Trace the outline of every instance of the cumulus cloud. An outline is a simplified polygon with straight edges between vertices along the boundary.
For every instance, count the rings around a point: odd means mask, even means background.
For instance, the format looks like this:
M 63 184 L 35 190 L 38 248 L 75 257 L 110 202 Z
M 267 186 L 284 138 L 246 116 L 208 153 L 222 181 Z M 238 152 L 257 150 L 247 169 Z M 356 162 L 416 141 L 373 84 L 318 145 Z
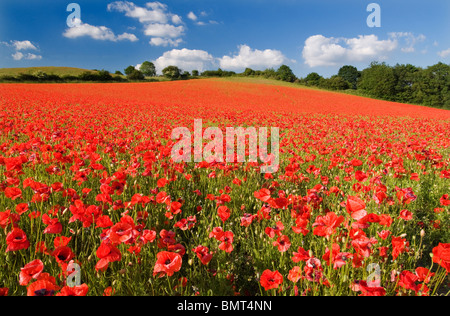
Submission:
M 450 47 L 449 49 L 441 51 L 438 52 L 438 55 L 443 58 L 445 58 L 449 56 L 450 56 Z
M 198 17 L 191 11 L 187 16 L 190 20 L 195 21 L 197 21 Z
M 154 23 L 146 26 L 144 31 L 145 35 L 153 37 L 170 38 L 177 38 L 182 36 L 184 31 L 184 30 L 183 26 L 176 26 L 169 24 L 164 24 Z
M 165 52 L 162 56 L 155 60 L 154 63 L 158 73 L 161 73 L 164 68 L 168 66 L 172 65 L 176 66 L 185 71 L 197 70 L 201 72 L 215 65 L 215 61 L 214 57 L 207 52 L 202 50 L 192 50 L 184 48 L 185 49 L 174 49 L 170 51 Z
M 24 59 L 29 60 L 41 60 L 43 56 L 30 53 L 25 54 L 19 51 L 15 52 L 17 53 L 12 54 L 13 59 L 17 61 Z
M 199 16 L 197 15 L 192 11 L 188 13 L 187 17 L 195 24 L 200 26 L 204 26 L 209 24 L 213 25 L 215 24 L 219 24 L 217 21 L 211 20 L 206 21 L 206 20 L 203 21 L 199 20 Z M 203 11 L 198 15 L 203 18 L 207 17 L 208 15 L 209 14 L 204 11 Z
M 406 46 L 402 47 L 400 51 L 407 53 L 411 53 L 415 52 L 415 48 L 416 44 L 417 44 L 426 40 L 426 39 L 425 35 L 421 34 L 417 35 L 417 36 L 410 32 L 392 32 L 388 35 L 392 38 L 396 40 L 403 40 Z
M 78 26 L 66 29 L 63 35 L 68 38 L 73 39 L 81 37 L 90 37 L 95 40 L 112 41 L 116 42 L 117 41 L 127 40 L 133 42 L 138 41 L 138 38 L 134 34 L 126 33 L 116 36 L 114 32 L 109 28 L 105 26 L 95 26 L 79 21 L 76 22 Z
M 30 42 L 31 41 L 26 40 L 24 41 L 11 41 L 11 45 L 18 51 L 23 50 L 37 50 L 37 47 Z
M 220 59 L 219 57 L 220 67 L 229 70 L 237 70 L 247 68 L 260 69 L 267 68 L 271 68 L 279 66 L 289 61 L 281 52 L 277 50 L 267 49 L 263 51 L 262 50 L 252 49 L 247 45 L 240 45 L 239 48 L 239 54 L 232 56 L 224 56 Z
M 162 38 L 158 37 L 151 38 L 150 44 L 150 45 L 155 46 L 160 46 L 164 47 L 171 46 L 176 47 L 184 41 L 181 38 L 175 39 Z
M 370 61 L 376 59 L 386 59 L 389 53 L 395 50 L 398 46 L 398 41 L 392 38 L 385 40 L 379 40 L 376 35 L 359 36 L 356 38 L 342 38 L 326 37 L 322 35 L 315 35 L 308 38 L 305 42 L 302 54 L 306 64 L 311 67 L 324 66 L 337 66 L 352 62 L 357 62 Z
M 157 2 L 149 2 L 145 4 L 145 7 L 138 6 L 132 2 L 126 1 L 117 1 L 110 3 L 107 7 L 108 11 L 115 11 L 123 13 L 128 17 L 136 19 L 143 25 L 144 35 L 151 37 L 150 44 L 154 46 L 177 46 L 181 42 L 180 38 L 184 35 L 185 27 L 181 24 L 183 24 L 182 18 L 178 15 L 169 12 L 167 5 Z
M 15 52 L 11 55 L 12 58 L 17 61 L 24 60 L 41 60 L 43 56 L 39 55 L 30 53 L 25 53 L 22 51 L 30 50 L 39 51 L 38 47 L 33 44 L 28 40 L 20 41 L 14 40 L 12 40 L 8 42 L 0 42 L 0 44 L 1 44 L 14 49 Z

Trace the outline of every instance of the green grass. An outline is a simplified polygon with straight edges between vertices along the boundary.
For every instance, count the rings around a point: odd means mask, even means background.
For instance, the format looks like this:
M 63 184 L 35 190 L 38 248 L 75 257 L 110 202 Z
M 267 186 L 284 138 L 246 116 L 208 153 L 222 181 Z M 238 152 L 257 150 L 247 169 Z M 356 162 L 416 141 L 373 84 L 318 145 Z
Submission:
M 36 72 L 41 71 L 48 74 L 52 74 L 60 76 L 67 75 L 77 76 L 87 71 L 91 72 L 95 72 L 94 70 L 90 70 L 78 68 L 66 67 L 30 67 L 26 68 L 0 68 L 0 76 L 16 76 L 20 74 L 32 74 Z

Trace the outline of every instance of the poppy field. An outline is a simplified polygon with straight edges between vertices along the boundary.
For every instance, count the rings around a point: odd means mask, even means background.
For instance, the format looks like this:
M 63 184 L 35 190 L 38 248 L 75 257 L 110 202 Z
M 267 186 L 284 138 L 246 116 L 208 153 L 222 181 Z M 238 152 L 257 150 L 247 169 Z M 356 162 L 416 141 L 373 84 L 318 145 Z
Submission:
M 101 84 L 0 84 L 0 296 L 106 295 L 129 296 L 427 296 L 447 295 L 449 291 L 450 251 L 450 111 L 289 86 L 215 79 L 153 83 Z M 183 127 L 193 130 L 196 118 L 203 120 L 203 127 L 279 127 L 280 165 L 276 173 L 260 173 L 263 162 L 174 162 L 170 152 L 177 141 L 170 136 L 174 128 Z

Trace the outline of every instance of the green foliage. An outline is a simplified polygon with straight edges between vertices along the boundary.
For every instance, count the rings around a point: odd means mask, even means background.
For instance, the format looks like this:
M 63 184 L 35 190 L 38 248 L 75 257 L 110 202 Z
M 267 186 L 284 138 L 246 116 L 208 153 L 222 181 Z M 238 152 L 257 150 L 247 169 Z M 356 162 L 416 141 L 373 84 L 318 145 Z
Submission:
M 324 79 L 320 80 L 320 87 L 327 89 L 334 90 L 345 90 L 350 89 L 351 85 L 350 83 L 340 76 L 336 75 L 335 75 L 328 79 Z
M 308 74 L 304 80 L 305 84 L 309 86 L 319 86 L 320 83 L 323 78 L 323 77 L 318 74 L 319 73 L 313 72 L 309 74 Z
M 140 71 L 145 75 L 143 76 L 152 77 L 156 76 L 156 69 L 155 65 L 152 62 L 146 61 L 144 62 L 143 62 L 140 68 Z
M 358 85 L 358 89 L 362 90 L 372 97 L 384 99 L 389 100 L 395 100 L 395 93 L 396 79 L 393 68 L 384 63 L 372 62 L 369 68 L 364 69 L 362 72 L 361 79 Z
M 144 74 L 140 71 L 136 69 L 134 69 L 131 73 L 127 75 L 127 77 L 128 79 L 133 81 L 144 80 L 145 78 Z
M 293 82 L 297 79 L 290 67 L 289 67 L 286 65 L 282 65 L 277 71 L 277 75 L 280 81 Z
M 176 66 L 168 66 L 162 70 L 162 74 L 167 78 L 172 80 L 179 79 L 181 75 L 181 70 Z
M 450 109 L 450 65 L 439 63 L 430 67 L 417 73 L 417 80 L 412 88 L 413 94 L 413 100 L 420 104 L 436 107 L 438 107 Z
M 360 77 L 361 77 L 361 73 L 356 67 L 349 65 L 345 65 L 339 69 L 338 76 L 342 78 L 349 83 L 352 89 L 356 89 L 357 87 L 357 82 Z
M 124 71 L 125 75 L 130 76 L 128 75 L 132 74 L 135 69 L 135 67 L 130 65 L 130 66 L 127 67 Z

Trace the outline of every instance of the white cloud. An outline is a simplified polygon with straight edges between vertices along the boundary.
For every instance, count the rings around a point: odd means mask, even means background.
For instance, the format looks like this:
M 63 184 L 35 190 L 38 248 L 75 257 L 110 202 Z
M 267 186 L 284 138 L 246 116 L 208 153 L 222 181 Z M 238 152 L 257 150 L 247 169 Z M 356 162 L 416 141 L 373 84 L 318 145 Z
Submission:
M 110 3 L 107 7 L 108 11 L 116 11 L 124 13 L 128 17 L 134 18 L 138 19 L 140 23 L 168 23 L 170 16 L 166 11 L 168 6 L 158 2 L 148 3 L 146 4 L 147 8 L 140 7 L 131 2 L 125 1 L 117 1 Z
M 407 53 L 411 53 L 415 52 L 415 45 L 418 43 L 425 41 L 426 39 L 425 35 L 421 34 L 420 34 L 416 36 L 412 33 L 410 32 L 392 32 L 387 35 L 396 40 L 400 40 L 401 38 L 405 42 L 406 46 L 401 48 L 401 51 Z
M 13 59 L 17 61 L 24 59 L 29 60 L 40 60 L 43 58 L 41 57 L 43 56 L 29 53 L 28 54 L 24 54 L 21 52 L 17 51 L 16 53 L 12 54 Z
M 381 40 L 375 35 L 358 36 L 357 38 L 328 38 L 322 35 L 315 35 L 310 37 L 305 41 L 305 45 L 303 49 L 303 56 L 305 63 L 311 67 L 324 66 L 337 66 L 352 62 L 357 62 L 370 61 L 376 59 L 386 59 L 388 54 L 397 48 L 398 44 L 396 39 Z
M 13 59 L 17 61 L 20 60 L 22 60 L 24 58 L 24 54 L 20 52 L 16 52 L 15 54 L 12 54 Z
M 125 16 L 136 19 L 143 25 L 144 33 L 147 36 L 151 37 L 150 44 L 154 46 L 177 46 L 183 40 L 179 39 L 184 35 L 185 28 L 181 17 L 168 11 L 167 5 L 157 2 L 149 2 L 145 4 L 145 7 L 138 6 L 132 2 L 126 1 L 117 1 L 110 3 L 107 7 L 108 11 L 117 11 L 125 14 Z
M 150 45 L 155 46 L 161 46 L 163 47 L 172 46 L 176 47 L 184 41 L 180 38 L 176 39 L 161 38 L 159 37 L 155 37 L 150 39 Z
M 134 42 L 138 41 L 138 38 L 133 34 L 128 33 L 124 33 L 122 34 L 118 36 L 117 35 L 117 40 L 119 41 L 124 40 L 128 40 L 132 42 Z
M 96 40 L 110 41 L 114 41 L 128 40 L 133 42 L 139 40 L 136 36 L 132 34 L 126 33 L 116 36 L 112 30 L 105 26 L 93 26 L 89 24 L 79 21 L 78 26 L 66 29 L 66 30 L 62 35 L 68 38 L 73 39 L 81 37 L 86 37 L 84 36 L 90 37 Z
M 24 41 L 11 41 L 11 45 L 17 50 L 15 51 L 24 50 L 37 50 L 37 47 L 30 42 L 31 41 L 26 40 Z
M 168 66 L 173 65 L 178 67 L 185 71 L 197 70 L 201 72 L 211 67 L 216 63 L 214 57 L 207 52 L 202 50 L 190 50 L 185 48 L 180 50 L 178 49 L 174 49 L 170 51 L 165 52 L 162 56 L 155 60 L 154 63 L 158 73 L 161 73 L 164 68 Z
M 445 58 L 449 56 L 450 56 L 450 47 L 449 49 L 438 52 L 438 54 L 440 57 Z
M 197 21 L 198 17 L 191 11 L 187 16 L 190 20 L 195 21 Z
M 153 37 L 174 38 L 180 37 L 182 36 L 184 31 L 184 27 L 182 26 L 176 26 L 169 24 L 163 24 L 153 23 L 155 24 L 150 24 L 146 26 L 144 31 L 145 35 Z
M 247 45 L 240 45 L 239 48 L 239 54 L 232 56 L 224 56 L 219 59 L 220 67 L 229 70 L 237 70 L 247 68 L 260 69 L 271 68 L 279 66 L 289 61 L 281 52 L 277 50 L 267 49 L 263 51 L 257 49 L 253 50 Z

